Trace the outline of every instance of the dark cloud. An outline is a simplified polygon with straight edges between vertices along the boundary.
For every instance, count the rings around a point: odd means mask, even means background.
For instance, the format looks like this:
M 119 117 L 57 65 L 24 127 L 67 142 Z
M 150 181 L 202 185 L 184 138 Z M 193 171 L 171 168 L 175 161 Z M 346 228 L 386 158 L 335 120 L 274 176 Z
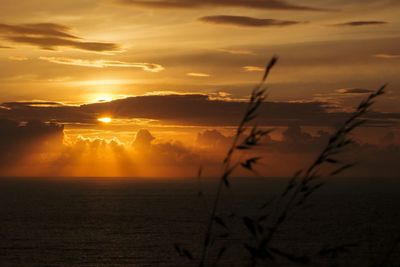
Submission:
M 6 39 L 16 43 L 28 44 L 40 47 L 41 49 L 50 50 L 55 50 L 60 47 L 66 47 L 84 50 L 98 52 L 107 52 L 114 51 L 118 50 L 118 45 L 112 43 L 90 42 L 83 42 L 66 39 L 61 38 L 41 37 L 14 36 L 7 36 Z
M 243 16 L 235 16 L 221 15 L 216 16 L 207 16 L 199 18 L 199 20 L 208 23 L 217 24 L 230 25 L 246 27 L 270 27 L 285 26 L 289 26 L 299 24 L 304 22 L 283 20 L 269 19 L 263 19 L 251 17 Z
M 313 11 L 326 11 L 326 9 L 289 3 L 285 1 L 281 0 L 119 0 L 120 3 L 131 5 L 148 7 L 155 8 L 189 8 L 212 7 L 233 7 L 252 8 L 261 9 L 284 10 Z
M 213 149 L 220 148 L 226 148 L 232 141 L 232 137 L 228 137 L 223 135 L 223 134 L 216 130 L 205 130 L 205 131 L 198 133 L 197 137 L 196 142 L 200 147 L 213 148 Z
M 61 125 L 53 123 L 46 123 L 38 121 L 32 121 L 25 123 L 21 123 L 16 121 L 4 119 L 0 119 L 0 174 L 3 169 L 7 167 L 10 163 L 14 163 L 22 159 L 26 153 L 35 153 L 48 152 L 62 147 L 63 143 L 64 133 L 63 134 L 64 127 Z
M 152 159 L 151 163 L 157 163 L 163 165 L 170 165 L 176 167 L 175 164 L 178 164 L 178 166 L 183 166 L 187 164 L 191 164 L 192 171 L 195 169 L 192 164 L 199 165 L 200 160 L 200 156 L 194 152 L 186 146 L 182 142 L 178 141 L 169 142 L 159 143 L 152 145 L 151 149 L 152 155 L 151 153 Z
M 280 168 L 280 174 L 278 169 L 277 175 L 290 175 L 295 171 L 304 168 L 312 162 L 326 145 L 330 136 L 329 132 L 320 131 L 316 134 L 312 135 L 306 132 L 296 124 L 292 124 L 284 131 L 282 140 L 270 140 L 266 143 L 265 148 L 269 155 L 267 163 L 268 167 L 280 166 L 283 162 L 287 162 L 291 157 L 291 165 L 284 169 Z M 389 139 L 390 143 L 378 145 L 356 142 L 342 153 L 336 156 L 337 159 L 346 162 L 359 162 L 356 166 L 344 174 L 346 177 L 351 176 L 355 177 L 366 176 L 383 178 L 397 176 L 400 170 L 400 168 L 397 162 L 400 155 L 400 145 L 392 143 L 395 138 L 393 135 L 383 137 Z
M 343 89 L 338 89 L 337 92 L 343 94 L 367 94 L 372 93 L 372 90 L 360 88 L 347 88 Z
M 207 95 L 197 94 L 189 95 L 155 95 L 131 97 L 112 101 L 78 106 L 48 106 L 34 105 L 27 103 L 2 103 L 4 108 L 0 110 L 0 117 L 26 121 L 36 119 L 36 120 L 66 122 L 89 123 L 95 123 L 102 114 L 111 114 L 114 118 L 129 119 L 149 119 L 158 120 L 168 124 L 175 124 L 209 126 L 235 126 L 240 119 L 247 104 L 246 102 L 238 101 L 215 99 Z M 327 103 L 317 102 L 266 102 L 260 109 L 258 121 L 259 125 L 267 125 L 286 126 L 295 123 L 304 126 L 334 126 L 343 121 L 350 115 L 346 112 L 332 111 Z M 400 113 L 389 113 L 369 112 L 370 125 L 381 126 L 388 126 L 400 119 Z
M 4 109 L 0 109 L 0 118 L 11 118 L 15 120 L 22 121 L 38 120 L 45 121 L 55 121 L 63 123 L 72 123 L 76 122 L 83 123 L 94 123 L 97 119 L 96 114 L 89 113 L 83 110 L 78 106 L 70 106 L 60 105 L 57 103 L 50 102 L 50 105 L 42 105 L 42 102 L 7 102 L 0 105 Z M 38 105 L 36 104 L 41 103 Z
M 29 35 L 61 37 L 64 38 L 81 39 L 78 37 L 68 33 L 72 29 L 66 26 L 58 24 L 50 23 L 24 24 L 16 25 L 0 24 L 0 33 L 5 34 Z
M 348 22 L 335 24 L 332 26 L 355 26 L 353 27 L 362 26 L 379 25 L 384 25 L 389 23 L 385 21 L 352 21 Z
M 301 126 L 297 124 L 293 124 L 288 126 L 286 130 L 282 134 L 282 140 L 276 141 L 270 140 L 267 145 L 269 149 L 275 152 L 282 153 L 316 153 L 321 150 L 322 150 L 324 145 L 328 142 L 329 138 L 329 133 L 321 130 L 314 136 L 302 130 Z
M 20 102 L 9 102 L 5 103 L 2 105 L 4 108 L 8 108 L 17 109 L 20 107 L 24 107 L 28 106 L 32 107 L 39 106 L 47 107 L 54 106 L 63 106 L 63 103 L 44 101 L 22 101 Z
M 151 142 L 155 139 L 151 133 L 147 130 L 145 129 L 140 129 L 136 135 L 134 143 L 133 141 L 133 146 L 138 149 L 149 149 L 151 145 Z
M 137 159 L 136 161 L 141 167 L 146 166 L 144 171 L 135 173 L 136 175 L 151 176 L 153 177 L 158 176 L 170 176 L 174 177 L 181 176 L 192 176 L 194 170 L 196 170 L 201 162 L 201 155 L 179 140 L 164 141 L 160 141 L 153 137 L 153 136 L 147 129 L 142 129 L 137 132 L 135 140 L 133 143 L 133 151 L 129 152 Z
M 254 156 L 262 156 L 261 164 L 256 167 L 259 174 L 267 176 L 290 176 L 297 171 L 306 167 L 312 163 L 328 143 L 331 133 L 325 130 L 321 130 L 312 133 L 308 132 L 302 127 L 295 123 L 288 126 L 282 133 L 281 138 L 277 139 L 273 139 L 268 136 L 262 141 L 262 144 L 257 151 L 253 151 Z M 356 166 L 344 174 L 345 177 L 358 177 L 362 176 L 379 177 L 393 177 L 398 175 L 400 168 L 397 162 L 400 155 L 400 146 L 395 133 L 389 132 L 383 136 L 382 141 L 378 145 L 362 143 L 355 138 L 355 143 L 340 154 L 335 157 L 344 162 L 358 162 Z M 202 148 L 207 145 L 202 153 L 208 155 L 219 155 L 223 157 L 229 146 L 229 141 L 232 141 L 232 136 L 225 135 L 216 130 L 208 130 L 198 134 L 198 139 L 202 139 Z M 218 158 L 214 157 L 214 165 L 217 166 Z M 221 145 L 226 142 L 228 142 L 226 146 Z
M 150 118 L 163 121 L 169 123 L 178 123 L 190 125 L 236 125 L 244 110 L 247 103 L 238 101 L 212 100 L 208 95 L 195 94 L 190 95 L 141 96 L 128 98 L 105 103 L 92 104 L 81 107 L 88 111 L 114 114 L 118 116 L 129 118 Z M 287 125 L 285 121 L 297 118 L 305 123 L 311 123 L 310 119 L 315 123 L 320 120 L 318 114 L 323 117 L 327 114 L 323 107 L 320 103 L 268 103 L 261 107 L 260 112 L 260 123 L 267 124 L 282 124 Z
M 47 142 L 47 137 L 53 136 L 57 136 L 57 142 L 62 142 L 63 136 L 63 126 L 55 123 L 46 123 L 39 121 L 30 121 L 25 123 L 21 123 L 13 120 L 1 119 L 0 122 L 0 143 L 1 151 L 8 150 L 7 148 L 14 147 L 22 147 L 27 145 L 32 141 L 43 138 Z
M 99 42 L 95 42 L 87 41 L 82 38 L 73 35 L 68 31 L 72 30 L 68 26 L 51 23 L 38 23 L 36 24 L 22 24 L 18 25 L 0 24 L 0 35 L 4 39 L 14 43 L 33 45 L 47 50 L 55 50 L 61 47 L 66 47 L 89 51 L 100 52 L 110 52 L 119 50 L 119 46 L 115 43 Z

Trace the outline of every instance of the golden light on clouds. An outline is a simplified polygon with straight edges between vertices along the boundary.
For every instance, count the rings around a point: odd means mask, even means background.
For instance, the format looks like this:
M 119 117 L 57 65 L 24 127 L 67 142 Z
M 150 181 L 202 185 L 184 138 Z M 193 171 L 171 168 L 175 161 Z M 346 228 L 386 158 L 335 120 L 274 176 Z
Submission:
M 205 73 L 187 73 L 187 76 L 195 77 L 204 78 L 210 77 L 212 75 Z
M 41 60 L 47 61 L 51 63 L 66 65 L 75 66 L 95 68 L 108 68 L 112 67 L 127 68 L 138 68 L 148 72 L 159 72 L 164 70 L 164 67 L 158 64 L 149 63 L 126 62 L 114 60 L 108 60 L 100 59 L 94 60 L 82 59 L 78 59 L 59 57 L 40 57 Z
M 209 146 L 197 145 L 198 133 L 216 128 L 223 134 L 208 132 L 204 138 L 215 149 L 217 143 L 230 144 L 231 129 L 237 122 L 244 103 L 254 85 L 264 73 L 266 61 L 275 54 L 280 57 L 279 65 L 271 75 L 269 104 L 260 115 L 260 125 L 288 127 L 295 121 L 301 126 L 332 127 L 343 114 L 334 114 L 324 106 L 333 106 L 339 110 L 350 110 L 359 98 L 371 92 L 378 84 L 388 82 L 391 88 L 390 95 L 383 99 L 376 120 L 398 120 L 400 112 L 399 99 L 400 78 L 398 71 L 400 62 L 399 5 L 397 0 L 368 1 L 266 0 L 79 0 L 26 0 L 22 1 L 2 1 L 0 12 L 0 84 L 3 89 L 0 102 L 0 135 L 4 134 L 0 155 L 0 176 L 4 156 L 15 162 L 9 155 L 14 148 L 16 155 L 35 154 L 34 163 L 40 154 L 30 147 L 21 151 L 29 136 L 36 149 L 52 130 L 61 141 L 56 150 L 47 151 L 49 155 L 61 155 L 61 163 L 67 156 L 74 160 L 63 174 L 94 175 L 92 163 L 96 166 L 105 165 L 101 160 L 108 162 L 110 175 L 132 175 L 131 170 L 117 168 L 132 166 L 131 158 L 139 165 L 154 164 L 152 160 L 179 170 L 176 164 L 182 160 L 196 169 L 203 152 L 195 149 Z M 154 134 L 156 140 L 132 147 L 137 132 L 143 128 Z M 51 125 L 31 125 L 26 128 L 18 126 L 28 120 L 63 124 L 65 129 L 53 130 Z M 84 138 L 66 146 L 61 140 L 77 136 Z M 97 160 L 97 147 L 108 147 L 103 152 L 107 159 Z M 156 152 L 141 162 L 144 152 Z M 61 153 L 76 148 L 76 154 Z M 124 145 L 111 141 L 114 137 L 122 141 Z M 36 138 L 36 131 L 42 131 L 41 139 Z M 137 165 L 134 174 L 139 175 Z M 135 151 L 142 146 L 144 151 Z M 166 174 L 160 169 L 157 173 Z
M 257 66 L 244 66 L 243 69 L 248 72 L 262 72 L 266 69 L 265 68 Z

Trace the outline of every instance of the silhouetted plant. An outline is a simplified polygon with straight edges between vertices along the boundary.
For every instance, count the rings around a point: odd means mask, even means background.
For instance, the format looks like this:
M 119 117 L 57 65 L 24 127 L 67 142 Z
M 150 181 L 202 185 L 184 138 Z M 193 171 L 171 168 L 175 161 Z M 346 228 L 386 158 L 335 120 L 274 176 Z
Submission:
M 261 82 L 253 89 L 245 114 L 238 127 L 232 144 L 223 162 L 223 171 L 217 188 L 217 192 L 213 204 L 209 221 L 206 230 L 198 267 L 203 267 L 205 266 L 208 250 L 213 243 L 212 238 L 214 224 L 216 223 L 227 229 L 226 224 L 222 218 L 218 216 L 218 208 L 223 188 L 230 188 L 230 177 L 234 170 L 240 166 L 249 170 L 253 170 L 253 165 L 257 163 L 260 158 L 257 157 L 248 159 L 244 162 L 232 163 L 232 159 L 236 150 L 249 150 L 259 145 L 263 137 L 267 136 L 272 131 L 259 129 L 256 125 L 252 127 L 250 132 L 246 137 L 246 130 L 248 129 L 249 125 L 257 116 L 257 112 L 266 97 L 266 89 L 265 84 L 270 72 L 279 58 L 273 57 L 267 65 Z M 217 261 L 221 258 L 227 247 L 222 247 L 218 253 Z
M 340 154 L 354 142 L 350 136 L 353 131 L 368 121 L 364 117 L 374 103 L 377 98 L 385 93 L 386 84 L 361 102 L 354 113 L 333 133 L 324 149 L 308 167 L 295 173 L 281 193 L 272 201 L 268 201 L 261 207 L 258 216 L 243 216 L 241 220 L 250 237 L 249 242 L 244 243 L 243 248 L 250 254 L 250 260 L 248 266 L 254 267 L 261 262 L 275 261 L 279 257 L 300 265 L 306 265 L 310 263 L 311 255 L 303 255 L 299 256 L 288 252 L 283 249 L 272 246 L 271 242 L 281 227 L 296 210 L 304 205 L 309 198 L 324 185 L 327 178 L 336 176 L 353 167 L 355 163 L 339 159 Z M 210 261 L 208 257 L 209 251 L 217 239 L 227 240 L 231 234 L 228 224 L 219 214 L 220 202 L 223 190 L 231 187 L 230 179 L 234 171 L 239 167 L 254 172 L 254 166 L 260 161 L 262 157 L 251 157 L 241 161 L 234 161 L 235 152 L 251 150 L 260 145 L 263 138 L 270 134 L 272 130 L 260 129 L 257 125 L 253 126 L 249 125 L 258 117 L 257 113 L 266 96 L 266 82 L 270 72 L 279 59 L 274 56 L 267 65 L 261 81 L 253 90 L 245 113 L 237 129 L 231 145 L 223 162 L 223 171 L 220 177 L 215 196 L 206 228 L 199 258 L 195 258 L 192 253 L 175 243 L 175 248 L 179 255 L 186 258 L 199 267 L 205 267 Z M 341 254 L 358 244 L 350 243 L 324 249 L 311 256 L 327 257 L 335 266 L 336 258 Z M 226 244 L 218 249 L 212 266 L 216 266 L 228 248 Z M 383 261 L 383 263 L 387 262 L 399 242 L 398 240 L 390 250 Z M 213 231 L 216 224 L 226 231 L 219 235 Z M 200 178 L 203 170 L 200 168 L 198 176 Z M 201 189 L 199 196 L 204 195 Z M 265 208 L 273 206 L 269 211 Z M 232 218 L 237 216 L 233 214 Z
M 371 94 L 364 100 L 360 104 L 353 115 L 344 122 L 331 136 L 326 146 L 311 165 L 304 170 L 297 171 L 289 182 L 277 201 L 279 208 L 275 208 L 276 214 L 267 213 L 263 213 L 255 220 L 248 221 L 246 224 L 254 224 L 255 226 L 251 228 L 262 231 L 250 231 L 252 235 L 254 244 L 245 246 L 251 255 L 251 262 L 250 266 L 256 266 L 258 261 L 270 260 L 274 259 L 273 254 L 284 257 L 296 263 L 300 263 L 298 258 L 294 255 L 288 256 L 275 249 L 271 249 L 270 245 L 271 241 L 282 225 L 295 210 L 304 205 L 311 195 L 324 185 L 327 178 L 336 176 L 353 167 L 356 163 L 339 160 L 338 157 L 348 146 L 354 143 L 349 135 L 356 129 L 367 122 L 363 117 L 374 103 L 376 98 L 384 94 L 386 85 L 384 85 L 375 92 Z M 267 217 L 269 222 L 262 224 Z M 326 174 L 325 169 L 330 169 Z M 268 228 L 268 232 L 263 230 Z M 307 263 L 303 258 L 303 263 Z

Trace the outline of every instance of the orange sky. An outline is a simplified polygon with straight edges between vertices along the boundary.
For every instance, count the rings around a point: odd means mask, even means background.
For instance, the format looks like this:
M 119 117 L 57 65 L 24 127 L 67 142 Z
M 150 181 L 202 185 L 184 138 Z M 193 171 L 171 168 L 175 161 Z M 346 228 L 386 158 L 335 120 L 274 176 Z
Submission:
M 11 1 L 0 0 L 0 115 L 3 140 L 6 134 L 32 130 L 28 127 L 21 129 L 6 123 L 5 119 L 21 122 L 32 120 L 64 124 L 61 143 L 50 147 L 63 146 L 31 155 L 27 152 L 35 149 L 21 149 L 18 144 L 29 134 L 14 138 L 16 150 L 29 158 L 14 164 L 12 170 L 0 171 L 4 175 L 29 175 L 32 169 L 30 163 L 39 157 L 44 163 L 37 171 L 37 175 L 55 175 L 54 161 L 67 157 L 81 158 L 81 162 L 68 164 L 60 175 L 160 176 L 166 173 L 170 176 L 177 175 L 180 164 L 191 167 L 181 173 L 188 176 L 203 158 L 209 144 L 200 144 L 199 137 L 207 131 L 219 130 L 205 143 L 228 139 L 240 115 L 242 103 L 262 73 L 265 63 L 274 54 L 280 55 L 280 61 L 270 78 L 269 101 L 275 102 L 262 111 L 261 123 L 267 127 L 279 127 L 273 139 L 281 142 L 285 129 L 300 126 L 312 133 L 316 128 L 328 130 L 346 117 L 346 112 L 368 93 L 386 82 L 390 83 L 387 95 L 377 103 L 374 125 L 386 127 L 370 127 L 360 139 L 376 144 L 391 143 L 399 143 L 397 122 L 400 117 L 399 97 L 400 37 L 399 1 L 313 0 L 291 1 L 271 0 L 127 0 Z M 148 157 L 131 147 L 140 129 L 147 129 L 154 138 Z M 150 166 L 152 161 L 158 162 L 158 171 L 128 170 L 117 166 L 142 165 L 145 158 Z M 93 146 L 97 153 L 109 155 L 99 159 L 93 155 Z M 108 170 L 88 166 L 100 166 L 107 161 Z M 115 151 L 120 145 L 123 149 L 125 157 Z M 91 147 L 89 151 L 78 150 L 85 146 Z M 278 168 L 268 175 L 279 175 Z M 14 148 L 0 142 L 0 147 Z M 85 165 L 85 159 L 93 162 Z M 105 121 L 98 118 L 112 118 Z

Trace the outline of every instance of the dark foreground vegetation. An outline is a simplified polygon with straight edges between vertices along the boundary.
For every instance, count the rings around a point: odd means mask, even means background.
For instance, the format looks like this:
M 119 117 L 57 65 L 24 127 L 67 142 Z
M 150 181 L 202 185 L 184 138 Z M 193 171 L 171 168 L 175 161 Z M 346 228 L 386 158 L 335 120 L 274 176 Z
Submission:
M 193 251 L 178 243 L 174 245 L 177 252 L 181 257 L 186 259 L 188 266 L 196 266 L 200 267 L 225 265 L 224 258 L 232 256 L 227 252 L 238 243 L 233 237 L 238 228 L 246 232 L 248 237 L 245 241 L 240 239 L 239 246 L 246 256 L 241 262 L 229 263 L 229 266 L 295 266 L 299 265 L 330 266 L 340 266 L 338 259 L 344 254 L 352 253 L 352 249 L 360 245 L 358 241 L 338 244 L 332 244 L 308 254 L 300 253 L 284 247 L 279 247 L 274 240 L 294 214 L 301 213 L 313 194 L 319 191 L 330 179 L 343 174 L 347 170 L 360 163 L 346 161 L 341 155 L 344 151 L 349 150 L 354 142 L 351 137 L 352 132 L 366 123 L 365 116 L 378 98 L 384 94 L 386 85 L 381 87 L 361 102 L 353 114 L 334 131 L 325 147 L 310 165 L 296 172 L 288 182 L 286 187 L 272 199 L 268 199 L 258 210 L 256 214 L 249 215 L 232 213 L 225 210 L 221 203 L 222 194 L 229 192 L 232 186 L 232 176 L 237 169 L 242 168 L 251 172 L 255 172 L 254 168 L 260 161 L 262 157 L 253 156 L 240 160 L 236 155 L 244 152 L 255 151 L 256 147 L 260 146 L 263 139 L 274 130 L 257 127 L 257 112 L 267 95 L 267 78 L 279 58 L 273 57 L 267 66 L 261 81 L 253 90 L 246 110 L 237 130 L 232 144 L 223 162 L 223 169 L 210 210 L 210 216 L 205 227 L 204 238 L 198 246 L 198 251 Z M 400 244 L 400 237 L 399 233 L 393 233 L 393 239 L 382 254 L 371 258 L 367 267 L 377 267 L 400 266 L 394 257 Z M 198 176 L 201 180 L 202 169 L 200 168 Z M 204 197 L 203 192 L 199 192 L 199 197 Z M 241 223 L 241 228 L 234 226 Z

